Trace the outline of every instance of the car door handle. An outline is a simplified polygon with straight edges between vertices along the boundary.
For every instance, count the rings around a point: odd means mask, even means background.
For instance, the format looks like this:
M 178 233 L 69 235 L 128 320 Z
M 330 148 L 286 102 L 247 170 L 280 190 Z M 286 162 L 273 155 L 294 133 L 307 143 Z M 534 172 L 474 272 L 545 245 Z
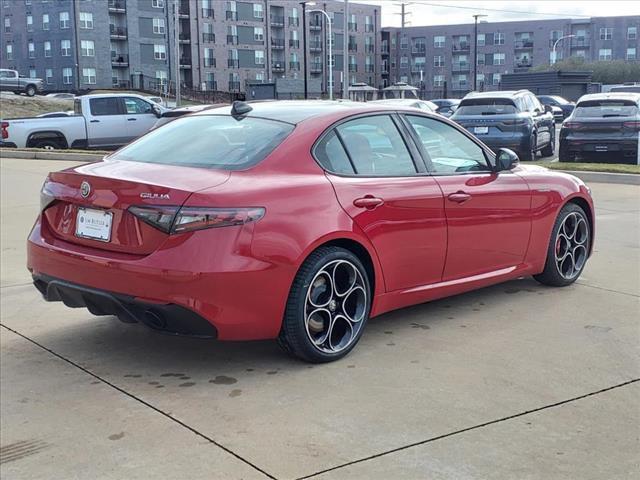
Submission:
M 91 120 L 90 123 L 100 123 L 100 120 Z
M 356 207 L 369 209 L 371 210 L 376 208 L 384 204 L 384 200 L 383 199 L 370 196 L 366 196 L 361 198 L 355 199 L 353 203 Z
M 126 120 L 131 121 L 135 121 L 138 119 L 134 118 L 129 118 Z
M 464 192 L 458 192 L 448 195 L 448 200 L 458 203 L 464 203 L 469 200 L 471 199 L 471 195 L 468 194 Z

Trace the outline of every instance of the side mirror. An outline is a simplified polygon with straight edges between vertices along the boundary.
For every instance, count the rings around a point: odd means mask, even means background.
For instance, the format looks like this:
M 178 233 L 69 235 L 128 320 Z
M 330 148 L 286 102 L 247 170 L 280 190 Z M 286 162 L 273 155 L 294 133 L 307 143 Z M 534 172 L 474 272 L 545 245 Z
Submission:
M 160 118 L 162 115 L 162 110 L 159 105 L 155 104 L 152 106 L 153 113 L 154 113 L 156 117 Z
M 544 105 L 544 109 L 545 113 L 553 113 L 553 110 L 551 105 Z
M 496 172 L 505 171 L 513 170 L 512 169 L 519 164 L 519 158 L 517 154 L 513 151 L 509 149 L 505 148 L 499 149 L 495 159 L 495 168 Z

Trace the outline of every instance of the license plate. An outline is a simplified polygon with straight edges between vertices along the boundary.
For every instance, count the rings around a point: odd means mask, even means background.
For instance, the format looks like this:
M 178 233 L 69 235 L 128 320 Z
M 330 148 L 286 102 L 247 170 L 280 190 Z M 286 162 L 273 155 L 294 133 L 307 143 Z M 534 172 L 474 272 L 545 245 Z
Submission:
M 484 126 L 482 127 L 474 127 L 474 133 L 477 134 L 487 134 L 488 132 L 488 127 Z
M 109 242 L 110 240 L 113 213 L 102 210 L 83 208 L 78 208 L 76 223 L 76 236 L 105 242 Z
M 599 152 L 605 152 L 609 150 L 608 146 L 606 145 L 596 145 L 595 148 L 596 151 Z

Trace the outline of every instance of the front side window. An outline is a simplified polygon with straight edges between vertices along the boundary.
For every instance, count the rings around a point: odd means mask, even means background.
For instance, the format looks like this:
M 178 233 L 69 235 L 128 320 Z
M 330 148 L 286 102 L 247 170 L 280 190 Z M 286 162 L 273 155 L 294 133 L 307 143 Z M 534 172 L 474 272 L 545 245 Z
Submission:
M 419 116 L 407 115 L 406 118 L 415 131 L 431 163 L 432 170 L 437 174 L 453 174 L 457 173 L 491 171 L 484 152 L 481 147 L 455 128 L 449 125 L 434 119 Z
M 213 168 L 227 170 L 237 170 L 250 167 L 261 161 L 290 134 L 294 126 L 284 122 L 248 117 L 239 121 L 228 115 L 199 115 L 181 118 L 149 133 L 137 141 L 116 152 L 110 159 L 188 166 Z M 180 151 L 180 155 L 165 155 L 169 151 L 174 151 L 177 147 Z
M 152 106 L 147 102 L 138 98 L 132 97 L 127 97 L 124 99 L 125 109 L 127 114 L 148 114 L 153 113 Z
M 378 115 L 360 118 L 345 122 L 335 128 L 335 132 L 344 146 L 349 162 L 345 164 L 343 156 L 334 158 L 330 156 L 330 164 L 327 160 L 332 151 L 338 148 L 335 142 L 328 142 L 323 153 L 321 143 L 316 150 L 316 155 L 323 166 L 329 170 L 339 173 L 345 173 L 366 176 L 406 176 L 415 175 L 417 171 L 410 154 L 397 127 L 391 117 L 387 115 Z

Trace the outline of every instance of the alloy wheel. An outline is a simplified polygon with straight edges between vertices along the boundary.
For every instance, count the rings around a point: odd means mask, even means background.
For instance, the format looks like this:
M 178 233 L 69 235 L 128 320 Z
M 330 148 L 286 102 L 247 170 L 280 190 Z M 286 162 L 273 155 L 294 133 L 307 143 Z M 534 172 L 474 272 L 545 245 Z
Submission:
M 555 259 L 557 268 L 560 275 L 567 280 L 572 280 L 580 273 L 586 261 L 588 254 L 589 227 L 584 217 L 575 211 L 567 215 L 562 222 L 557 234 L 555 244 Z
M 334 260 L 323 266 L 316 274 L 308 287 L 305 305 L 305 324 L 306 332 L 313 345 L 321 352 L 335 354 L 350 346 L 357 338 L 367 311 L 368 300 L 366 283 L 359 269 L 352 263 L 346 260 Z

